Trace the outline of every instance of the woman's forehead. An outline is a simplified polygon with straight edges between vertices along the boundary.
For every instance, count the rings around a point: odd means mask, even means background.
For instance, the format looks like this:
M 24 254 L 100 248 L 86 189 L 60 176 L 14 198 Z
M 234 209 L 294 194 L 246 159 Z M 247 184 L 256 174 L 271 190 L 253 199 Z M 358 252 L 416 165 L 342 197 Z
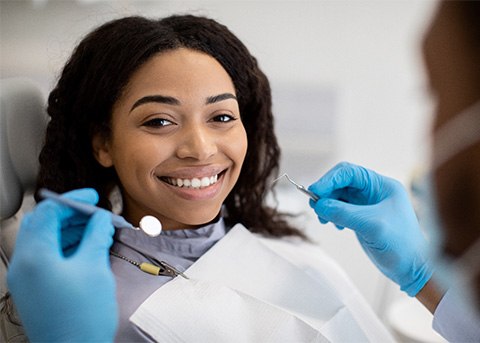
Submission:
M 235 94 L 235 88 L 229 75 L 219 62 L 214 58 L 204 53 L 189 49 L 184 48 L 180 48 L 157 54 L 153 56 L 133 73 L 125 89 L 124 96 L 134 96 L 138 93 L 153 92 L 169 92 L 173 94 L 163 94 L 172 96 L 176 94 L 181 95 L 199 95 L 205 92 L 205 96 L 211 96 L 228 92 Z

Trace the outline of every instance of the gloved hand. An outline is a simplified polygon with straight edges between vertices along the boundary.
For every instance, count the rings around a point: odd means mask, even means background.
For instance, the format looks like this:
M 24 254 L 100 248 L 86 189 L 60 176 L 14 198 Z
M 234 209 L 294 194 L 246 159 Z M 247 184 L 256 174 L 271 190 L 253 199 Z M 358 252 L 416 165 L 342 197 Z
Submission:
M 77 216 L 75 210 L 50 200 L 45 200 L 38 204 L 32 212 L 26 215 L 22 222 L 17 238 L 16 245 L 7 276 L 7 281 L 15 305 L 28 337 L 32 341 L 113 341 L 118 323 L 118 312 L 115 291 L 115 283 L 109 260 L 109 249 L 112 243 L 113 228 L 110 215 L 105 211 L 98 211 L 88 220 L 83 236 L 77 249 L 72 255 L 65 257 L 62 251 L 61 236 L 69 233 L 61 230 L 69 221 Z M 94 204 L 98 197 L 93 189 L 85 189 L 68 192 L 64 196 Z
M 321 198 L 316 202 L 310 201 L 311 206 L 322 223 L 332 222 L 340 229 L 347 227 L 354 230 L 361 245 L 369 257 L 382 273 L 396 283 L 410 296 L 415 296 L 432 276 L 432 271 L 427 260 L 427 241 L 420 230 L 419 225 L 406 191 L 398 181 L 381 175 L 362 167 L 347 163 L 339 163 L 308 189 Z
M 61 245 L 64 255 L 68 256 L 74 253 L 82 238 L 90 216 L 89 216 L 77 211 L 72 211 L 72 215 L 68 217 L 68 219 L 62 221 Z M 99 199 L 97 192 L 91 189 L 80 189 L 70 192 L 64 195 L 74 200 L 95 205 Z

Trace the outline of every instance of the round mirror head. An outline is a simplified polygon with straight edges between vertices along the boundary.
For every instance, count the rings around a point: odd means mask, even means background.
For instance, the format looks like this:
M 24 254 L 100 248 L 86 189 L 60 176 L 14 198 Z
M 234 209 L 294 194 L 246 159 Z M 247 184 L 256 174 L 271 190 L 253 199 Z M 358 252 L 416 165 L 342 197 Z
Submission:
M 161 223 L 157 218 L 153 216 L 148 215 L 146 216 L 145 216 L 141 219 L 139 224 L 140 228 L 143 232 L 149 236 L 154 237 L 158 236 L 161 232 L 162 231 L 162 227 Z

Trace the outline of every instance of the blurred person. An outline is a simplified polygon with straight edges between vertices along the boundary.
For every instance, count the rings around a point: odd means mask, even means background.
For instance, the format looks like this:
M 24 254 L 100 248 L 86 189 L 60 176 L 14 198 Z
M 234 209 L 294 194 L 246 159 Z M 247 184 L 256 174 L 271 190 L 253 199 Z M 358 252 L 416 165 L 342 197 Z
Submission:
M 448 340 L 455 342 L 480 342 L 480 66 L 480 1 L 441 1 L 423 40 L 423 55 L 430 87 L 436 102 L 435 117 L 432 130 L 433 140 L 431 170 L 427 181 L 429 189 L 422 205 L 427 208 L 426 215 L 421 222 L 428 234 L 429 242 L 423 235 L 406 191 L 399 182 L 362 167 L 347 163 L 342 163 L 334 167 L 309 188 L 322 199 L 311 204 L 322 223 L 331 222 L 341 229 L 347 227 L 355 231 L 357 238 L 367 254 L 381 272 L 395 282 L 410 296 L 416 296 L 434 315 L 433 328 Z

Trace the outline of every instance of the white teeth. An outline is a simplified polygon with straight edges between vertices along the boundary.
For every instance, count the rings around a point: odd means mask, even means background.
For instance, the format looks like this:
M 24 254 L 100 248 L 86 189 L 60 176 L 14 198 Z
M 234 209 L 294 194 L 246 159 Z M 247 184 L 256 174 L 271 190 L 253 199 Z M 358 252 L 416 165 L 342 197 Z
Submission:
M 199 179 L 195 178 L 194 177 L 191 181 L 191 187 L 194 188 L 199 188 L 201 185 L 201 181 Z
M 180 187 L 193 188 L 204 188 L 216 183 L 218 180 L 218 174 L 210 177 L 202 177 L 201 179 L 197 178 L 188 179 L 172 178 L 165 179 L 168 183 L 174 186 Z

